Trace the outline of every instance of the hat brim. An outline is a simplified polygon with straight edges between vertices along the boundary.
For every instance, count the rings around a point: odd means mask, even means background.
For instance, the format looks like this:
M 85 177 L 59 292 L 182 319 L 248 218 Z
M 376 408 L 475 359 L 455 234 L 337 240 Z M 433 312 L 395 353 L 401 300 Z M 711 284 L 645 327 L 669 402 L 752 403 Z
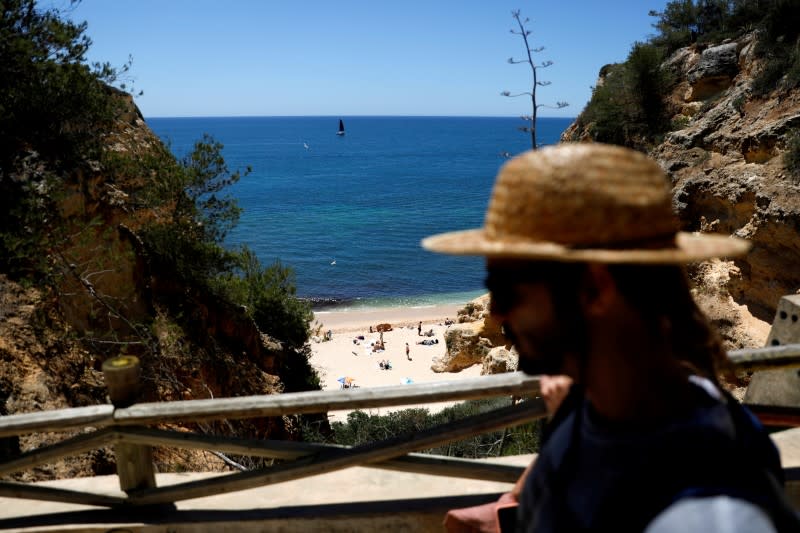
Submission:
M 421 243 L 426 250 L 453 255 L 473 255 L 490 257 L 565 262 L 623 263 L 646 264 L 674 264 L 689 263 L 709 259 L 742 256 L 750 249 L 750 242 L 736 237 L 716 234 L 704 234 L 680 232 L 676 234 L 673 247 L 654 249 L 573 248 L 556 243 L 546 242 L 496 240 L 488 238 L 483 229 L 473 229 L 436 235 L 423 239 Z

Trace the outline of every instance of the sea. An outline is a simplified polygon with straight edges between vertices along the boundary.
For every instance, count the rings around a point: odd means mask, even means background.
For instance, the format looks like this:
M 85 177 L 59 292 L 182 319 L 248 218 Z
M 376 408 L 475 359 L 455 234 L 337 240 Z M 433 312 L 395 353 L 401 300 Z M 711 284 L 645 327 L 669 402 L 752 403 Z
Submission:
M 495 175 L 508 156 L 520 153 L 530 147 L 530 136 L 520 131 L 521 119 L 506 117 L 269 117 L 147 118 L 146 123 L 182 159 L 205 133 L 224 145 L 223 155 L 230 170 L 252 168 L 229 191 L 243 210 L 237 226 L 227 235 L 224 245 L 233 248 L 246 244 L 266 266 L 278 261 L 294 271 L 297 296 L 310 300 L 316 311 L 362 310 L 398 306 L 422 307 L 447 304 L 462 304 L 483 293 L 484 262 L 483 258 L 445 256 L 424 251 L 419 240 L 432 234 L 481 226 Z M 540 145 L 556 143 L 573 118 L 540 118 L 537 123 L 537 140 Z M 346 134 L 337 136 L 339 118 L 343 120 Z

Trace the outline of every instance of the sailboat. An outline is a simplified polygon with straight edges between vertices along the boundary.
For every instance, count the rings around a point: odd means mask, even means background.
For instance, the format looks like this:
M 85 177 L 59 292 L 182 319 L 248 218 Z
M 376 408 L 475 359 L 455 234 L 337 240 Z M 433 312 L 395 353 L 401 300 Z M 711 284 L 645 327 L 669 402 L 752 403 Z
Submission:
M 344 136 L 345 134 L 344 125 L 342 120 L 340 118 L 339 123 L 339 128 L 337 132 L 337 135 L 340 136 Z

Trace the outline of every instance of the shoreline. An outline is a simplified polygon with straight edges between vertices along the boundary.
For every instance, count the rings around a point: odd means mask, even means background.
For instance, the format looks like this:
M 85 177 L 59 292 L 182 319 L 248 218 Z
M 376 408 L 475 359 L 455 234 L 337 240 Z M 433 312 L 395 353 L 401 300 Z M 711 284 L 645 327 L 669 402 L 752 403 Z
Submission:
M 424 324 L 443 323 L 447 319 L 456 320 L 458 311 L 466 306 L 467 301 L 461 304 L 447 304 L 424 306 L 392 307 L 376 308 L 360 310 L 326 311 L 315 311 L 311 330 L 316 330 L 318 324 L 322 326 L 321 331 L 331 330 L 335 333 L 349 331 L 368 330 L 370 325 L 374 326 L 380 323 L 390 323 L 394 327 L 405 327 L 411 325 L 417 325 L 420 321 Z
M 312 338 L 310 364 L 318 372 L 323 390 L 337 390 L 343 388 L 340 381 L 350 377 L 357 387 L 399 386 L 405 383 L 419 383 L 448 381 L 480 376 L 482 364 L 476 364 L 457 373 L 436 373 L 431 368 L 433 360 L 446 354 L 445 333 L 450 326 L 445 325 L 445 319 L 457 320 L 457 310 L 465 307 L 466 303 L 461 304 L 408 307 L 392 307 L 358 310 L 315 312 L 312 332 L 320 331 L 320 335 Z M 386 408 L 364 409 L 368 414 L 385 414 L 395 411 L 420 407 L 426 408 L 432 413 L 459 402 L 453 401 L 419 405 L 415 404 Z M 382 335 L 376 331 L 370 333 L 369 328 L 385 323 L 391 324 L 392 330 L 383 333 L 385 350 L 374 352 L 371 347 Z M 329 411 L 329 420 L 345 422 L 350 411 Z M 389 360 L 393 366 L 391 370 L 382 369 L 379 362 Z M 423 333 L 432 330 L 434 335 L 430 337 L 418 334 L 421 321 Z M 432 345 L 417 344 L 427 338 L 439 342 Z M 327 331 L 331 332 L 331 340 L 323 340 Z

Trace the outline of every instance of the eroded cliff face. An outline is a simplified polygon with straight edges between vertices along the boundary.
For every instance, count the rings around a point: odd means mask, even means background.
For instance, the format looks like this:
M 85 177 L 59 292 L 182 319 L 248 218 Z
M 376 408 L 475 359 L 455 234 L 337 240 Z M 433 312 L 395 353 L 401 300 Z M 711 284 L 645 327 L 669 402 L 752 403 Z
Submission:
M 787 174 L 782 160 L 787 148 L 787 133 L 800 127 L 800 90 L 775 90 L 765 97 L 753 98 L 751 85 L 762 64 L 754 53 L 756 34 L 749 34 L 740 39 L 709 46 L 693 46 L 678 50 L 661 67 L 672 71 L 677 82 L 668 98 L 668 107 L 673 110 L 672 123 L 681 127 L 669 133 L 649 152 L 666 171 L 673 183 L 673 204 L 683 230 L 722 233 L 741 237 L 752 242 L 752 250 L 746 257 L 734 260 L 719 259 L 690 265 L 689 272 L 695 284 L 694 298 L 721 335 L 728 349 L 764 346 L 780 296 L 800 292 L 800 182 Z M 448 356 L 438 364 L 443 370 L 454 369 L 484 361 L 484 368 L 493 368 L 485 359 L 490 346 L 502 346 L 502 340 L 496 340 L 496 328 L 481 316 L 467 329 L 469 334 L 448 347 Z M 562 134 L 562 141 L 589 141 L 588 133 L 580 130 L 577 120 Z M 609 67 L 601 69 L 597 86 L 602 86 Z
M 782 159 L 787 147 L 787 134 L 800 126 L 800 90 L 776 89 L 764 97 L 753 97 L 753 79 L 763 65 L 754 52 L 757 34 L 749 34 L 739 39 L 709 46 L 693 46 L 677 50 L 661 67 L 672 71 L 678 81 L 668 98 L 669 108 L 673 110 L 672 124 L 680 127 L 669 133 L 649 153 L 660 162 L 672 180 L 674 206 L 683 230 L 732 234 L 752 242 L 752 250 L 746 257 L 732 261 L 695 266 L 691 270 L 704 304 L 710 305 L 711 314 L 719 317 L 719 325 L 735 347 L 764 341 L 763 326 L 757 326 L 751 334 L 732 324 L 754 324 L 753 319 L 771 323 L 780 297 L 800 290 L 800 219 L 799 184 L 786 172 Z M 585 140 L 588 136 L 574 125 L 561 138 Z
M 247 313 L 202 291 L 178 285 L 150 265 L 139 235 L 140 228 L 151 218 L 165 215 L 170 206 L 144 207 L 133 199 L 137 190 L 158 176 L 118 172 L 113 179 L 98 162 L 89 163 L 57 178 L 46 193 L 54 206 L 46 221 L 54 236 L 48 244 L 49 285 L 31 289 L 0 274 L 0 399 L 1 415 L 106 403 L 106 390 L 101 370 L 104 359 L 123 353 L 138 355 L 142 363 L 142 401 L 160 401 L 272 394 L 305 386 L 302 368 L 295 363 L 302 355 L 261 333 Z M 108 151 L 137 158 L 164 147 L 144 121 L 131 101 L 128 112 L 119 120 L 116 130 L 106 134 L 104 143 Z M 271 417 L 259 419 L 190 425 L 192 430 L 254 438 L 297 439 L 301 428 L 294 417 Z M 113 452 L 103 448 L 11 477 L 26 480 L 114 473 Z M 210 454 L 165 449 L 155 451 L 159 471 L 222 469 L 225 464 Z M 0 443 L 0 453 L 14 454 L 61 440 L 65 435 L 26 435 L 17 441 Z M 29 172 L 41 171 L 42 164 L 30 157 Z M 180 317 L 166 301 L 181 301 Z
M 740 40 L 706 48 L 686 48 L 676 53 L 667 64 L 681 79 L 672 94 L 673 103 L 679 111 L 673 122 L 684 123 L 686 127 L 668 134 L 652 153 L 669 173 L 674 185 L 674 205 L 685 230 L 718 232 L 736 235 L 752 242 L 752 251 L 745 257 L 734 262 L 727 287 L 737 303 L 744 304 L 757 318 L 772 321 L 778 301 L 782 295 L 794 293 L 800 288 L 800 201 L 800 187 L 786 172 L 782 161 L 788 133 L 795 128 L 800 128 L 800 91 L 774 91 L 765 98 L 751 98 L 751 87 L 754 75 L 761 66 L 754 54 L 755 36 L 749 35 Z

